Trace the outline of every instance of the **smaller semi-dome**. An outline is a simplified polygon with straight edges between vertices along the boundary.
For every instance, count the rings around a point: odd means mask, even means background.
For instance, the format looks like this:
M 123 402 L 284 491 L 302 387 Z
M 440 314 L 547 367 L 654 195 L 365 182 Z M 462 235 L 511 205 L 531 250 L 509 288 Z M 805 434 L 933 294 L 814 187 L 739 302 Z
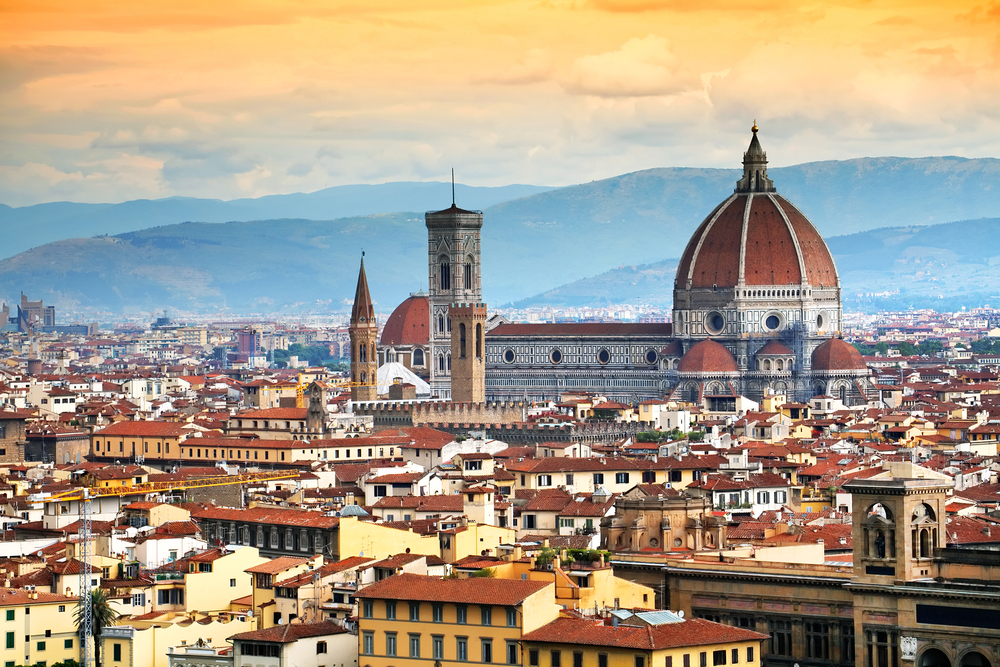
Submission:
M 670 342 L 663 348 L 659 352 L 659 356 L 664 357 L 680 357 L 684 354 L 679 340 L 674 340 Z
M 727 348 L 721 344 L 710 339 L 706 339 L 697 343 L 688 350 L 681 359 L 678 369 L 680 373 L 719 373 L 738 372 L 738 366 L 733 356 Z
M 396 308 L 387 320 L 380 337 L 379 344 L 384 346 L 395 345 L 427 345 L 429 341 L 429 298 L 427 294 L 421 291 L 412 294 Z
M 778 340 L 772 339 L 767 342 L 756 354 L 758 356 L 788 356 L 794 354 L 792 350 Z
M 831 338 L 819 345 L 812 353 L 812 369 L 820 371 L 833 371 L 866 370 L 867 366 L 860 352 L 851 345 L 839 338 Z

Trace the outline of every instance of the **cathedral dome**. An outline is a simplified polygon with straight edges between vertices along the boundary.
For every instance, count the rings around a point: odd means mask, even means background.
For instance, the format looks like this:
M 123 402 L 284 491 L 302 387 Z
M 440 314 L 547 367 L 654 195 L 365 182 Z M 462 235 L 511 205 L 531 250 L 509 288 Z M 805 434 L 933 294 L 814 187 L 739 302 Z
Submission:
M 833 371 L 866 370 L 867 366 L 860 352 L 853 346 L 838 338 L 831 338 L 816 347 L 812 355 L 812 367 L 814 371 Z
M 776 193 L 772 182 L 767 176 L 766 155 L 760 147 L 755 124 L 750 146 L 744 157 L 744 177 L 738 181 L 735 193 L 721 203 L 698 227 L 681 257 L 674 283 L 678 289 L 703 288 L 732 288 L 738 285 L 753 286 L 788 286 L 837 287 L 839 282 L 832 255 L 817 229 L 791 202 Z
M 721 373 L 738 372 L 737 363 L 728 349 L 721 344 L 710 339 L 705 339 L 692 346 L 681 359 L 678 368 L 679 373 Z
M 381 334 L 379 344 L 383 346 L 396 345 L 415 345 L 426 346 L 429 341 L 429 299 L 427 294 L 421 291 L 413 294 L 399 305 L 388 318 Z

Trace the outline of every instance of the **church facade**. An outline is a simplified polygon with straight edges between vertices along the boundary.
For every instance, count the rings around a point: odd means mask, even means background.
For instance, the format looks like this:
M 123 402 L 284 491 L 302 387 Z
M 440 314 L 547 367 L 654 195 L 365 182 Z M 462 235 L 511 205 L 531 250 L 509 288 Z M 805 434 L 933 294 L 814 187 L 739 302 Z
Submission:
M 483 213 L 456 208 L 427 213 L 429 294 L 413 295 L 392 314 L 385 330 L 380 343 L 380 361 L 405 349 L 415 371 L 427 373 L 433 398 L 458 400 L 452 390 L 452 358 L 466 348 L 477 352 L 468 362 L 472 376 L 461 384 L 474 383 L 482 366 L 486 375 L 481 391 L 461 395 L 500 401 L 554 401 L 567 392 L 594 392 L 622 402 L 667 398 L 691 402 L 709 409 L 726 409 L 739 394 L 758 401 L 771 391 L 801 402 L 824 393 L 851 405 L 866 403 L 872 391 L 870 373 L 857 350 L 839 338 L 842 319 L 841 284 L 832 255 L 815 226 L 789 201 L 779 194 L 767 173 L 767 160 L 754 127 L 736 188 L 699 225 L 681 255 L 674 286 L 672 324 L 617 323 L 502 324 L 485 326 L 485 350 L 481 349 L 475 322 L 466 342 L 452 333 L 451 311 L 472 304 L 482 308 L 480 235 Z

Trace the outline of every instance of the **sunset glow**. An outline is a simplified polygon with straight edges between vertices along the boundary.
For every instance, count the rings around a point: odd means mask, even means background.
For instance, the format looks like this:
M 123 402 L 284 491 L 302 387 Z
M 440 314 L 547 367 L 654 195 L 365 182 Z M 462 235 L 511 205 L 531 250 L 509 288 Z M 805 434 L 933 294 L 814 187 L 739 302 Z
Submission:
M 3 62 L 0 202 L 16 206 L 55 200 L 102 202 L 176 195 L 229 198 L 318 189 L 338 184 L 408 180 L 446 180 L 452 166 L 463 182 L 481 185 L 530 183 L 559 186 L 656 166 L 734 166 L 755 118 L 773 165 L 877 155 L 993 157 L 1000 153 L 998 4 L 884 1 L 842 3 L 624 0 L 284 2 L 60 1 L 7 2 L 0 23 Z

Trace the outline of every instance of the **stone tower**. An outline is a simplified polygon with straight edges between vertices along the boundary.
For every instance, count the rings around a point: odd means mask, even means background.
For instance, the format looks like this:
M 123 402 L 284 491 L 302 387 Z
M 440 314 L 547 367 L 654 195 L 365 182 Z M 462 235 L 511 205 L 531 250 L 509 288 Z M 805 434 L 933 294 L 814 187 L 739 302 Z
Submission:
M 895 582 L 932 578 L 938 575 L 934 550 L 946 547 L 945 508 L 947 494 L 954 484 L 944 476 L 909 463 L 892 463 L 889 471 L 869 479 L 855 480 L 844 485 L 844 490 L 851 493 L 853 511 L 854 581 L 891 585 Z
M 452 324 L 449 312 L 451 304 L 477 304 L 482 301 L 481 284 L 480 238 L 483 221 L 482 212 L 460 209 L 453 203 L 450 208 L 425 214 L 425 220 L 428 231 L 429 303 L 430 330 L 428 363 L 432 398 L 452 398 Z
M 349 328 L 349 333 L 351 348 L 351 401 L 374 401 L 377 397 L 377 337 L 378 331 L 377 322 L 367 282 L 363 258 L 363 254 Z
M 459 402 L 483 403 L 485 399 L 485 331 L 487 315 L 487 309 L 485 303 L 455 303 L 448 309 L 452 325 L 451 344 L 452 370 L 451 375 L 451 400 Z

